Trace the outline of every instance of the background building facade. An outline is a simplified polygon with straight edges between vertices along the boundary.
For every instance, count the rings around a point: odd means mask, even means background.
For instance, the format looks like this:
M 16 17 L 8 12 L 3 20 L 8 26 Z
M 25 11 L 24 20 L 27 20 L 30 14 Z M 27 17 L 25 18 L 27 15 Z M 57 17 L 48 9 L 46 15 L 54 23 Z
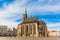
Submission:
M 52 30 L 50 30 L 48 34 L 49 37 L 60 37 L 60 31 Z
M 0 26 L 0 36 L 5 36 L 7 33 L 7 26 L 2 26 L 4 25 Z

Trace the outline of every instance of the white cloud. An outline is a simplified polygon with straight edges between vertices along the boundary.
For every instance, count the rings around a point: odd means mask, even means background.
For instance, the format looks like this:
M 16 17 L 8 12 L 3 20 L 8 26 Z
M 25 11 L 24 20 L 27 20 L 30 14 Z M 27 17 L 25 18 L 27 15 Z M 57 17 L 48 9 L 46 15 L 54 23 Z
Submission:
M 13 27 L 17 28 L 18 24 L 18 22 L 14 22 L 5 20 L 0 20 L 0 25 L 5 25 L 9 27 L 7 28 L 13 28 Z
M 19 0 L 14 1 L 14 2 L 8 5 L 7 5 L 7 3 L 4 3 L 3 8 L 0 9 L 0 18 L 1 20 L 0 20 L 0 25 L 5 25 L 9 27 L 17 27 L 18 22 L 14 22 L 14 20 L 17 20 L 17 18 L 13 18 L 13 19 L 11 19 L 14 15 L 21 13 L 20 14 L 23 13 L 23 11 L 24 10 L 23 7 L 20 6 L 24 3 L 24 1 L 22 2 L 19 1 Z M 11 18 L 8 17 L 11 17 Z M 9 19 L 8 18 L 9 18 Z M 9 20 L 10 19 L 10 20 Z M 12 21 L 11 21 L 12 20 Z
M 24 8 L 20 6 L 25 2 L 21 2 L 17 0 L 12 3 L 8 5 L 6 4 L 8 3 L 4 3 L 3 7 L 4 8 L 0 9 L 0 17 L 12 16 L 13 14 L 18 13 L 16 14 L 21 13 L 22 13 L 24 9 L 22 9 Z M 20 2 L 20 3 L 19 4 L 19 2 Z
M 39 0 L 33 4 L 30 3 L 30 6 L 28 6 L 28 10 L 29 10 L 29 12 L 34 12 L 37 11 L 37 12 L 59 12 L 60 13 L 60 1 L 59 0 L 50 0 L 48 1 L 48 0 Z M 44 1 L 48 2 L 45 4 Z M 43 13 L 43 14 L 47 14 L 47 13 Z M 38 3 L 40 1 L 40 3 Z M 40 13 L 41 15 L 42 13 Z M 42 3 L 42 4 L 41 3 Z M 43 4 L 44 3 L 44 4 Z M 29 4 L 28 4 L 29 5 Z M 40 5 L 41 4 L 41 5 Z M 51 14 L 51 13 L 50 14 Z
M 60 30 L 60 22 L 55 22 L 57 23 L 47 23 L 47 27 L 50 28 L 52 28 L 47 30 Z
M 60 12 L 60 5 L 53 5 L 55 6 L 50 5 L 52 6 L 48 5 L 42 6 L 36 5 L 38 6 L 35 5 L 31 7 L 28 7 L 29 12 L 36 12 L 34 11 L 40 12 L 55 12 L 53 13 L 58 12 Z M 43 13 L 39 13 L 41 14 Z M 48 13 L 44 13 L 46 14 Z M 30 9 L 29 10 L 29 8 L 30 8 Z M 51 14 L 52 13 L 50 13 L 50 14 Z
M 6 4 L 8 3 L 4 3 L 3 7 L 4 8 L 0 9 L 0 17 L 1 21 L 0 19 L 0 25 L 4 25 L 4 24 L 10 27 L 13 27 L 17 25 L 19 23 L 17 22 L 12 22 L 15 20 L 19 18 L 14 18 L 9 20 L 5 18 L 7 18 L 12 17 L 17 14 L 21 14 L 19 15 L 22 16 L 20 15 L 24 13 L 24 5 L 26 1 L 27 3 L 27 0 L 15 0 L 14 2 L 8 5 Z M 42 6 L 41 7 L 38 3 L 38 5 L 35 4 L 31 6 L 27 6 L 27 11 L 31 13 L 37 11 L 38 12 L 45 12 L 50 11 L 55 12 L 59 12 L 60 8 L 60 5 L 56 4 L 58 5 L 52 5 L 46 4 Z M 60 24 L 60 23 L 52 24 L 51 22 L 51 24 L 47 24 L 49 28 L 50 27 L 53 25 L 53 27 L 57 26 L 55 27 L 60 26 L 59 24 Z M 29 3 L 28 5 L 30 5 Z M 43 13 L 39 13 L 41 14 Z M 51 1 L 50 0 L 50 2 L 51 2 Z M 22 17 L 20 17 L 20 18 L 21 18 Z M 12 20 L 12 21 L 11 22 L 11 20 Z

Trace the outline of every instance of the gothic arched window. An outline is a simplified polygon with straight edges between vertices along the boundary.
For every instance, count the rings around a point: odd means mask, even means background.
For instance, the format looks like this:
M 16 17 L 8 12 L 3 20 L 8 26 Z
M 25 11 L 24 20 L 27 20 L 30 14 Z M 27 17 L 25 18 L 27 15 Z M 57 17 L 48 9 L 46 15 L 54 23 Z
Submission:
M 42 25 L 39 25 L 39 30 L 43 30 L 43 29 Z
M 32 34 L 32 25 L 30 25 L 30 34 Z
M 37 26 L 33 25 L 34 30 L 34 34 L 36 34 L 36 27 Z
M 24 28 L 23 24 L 21 28 L 22 30 L 22 34 L 24 34 Z
M 28 34 L 28 26 L 26 26 L 26 31 Z

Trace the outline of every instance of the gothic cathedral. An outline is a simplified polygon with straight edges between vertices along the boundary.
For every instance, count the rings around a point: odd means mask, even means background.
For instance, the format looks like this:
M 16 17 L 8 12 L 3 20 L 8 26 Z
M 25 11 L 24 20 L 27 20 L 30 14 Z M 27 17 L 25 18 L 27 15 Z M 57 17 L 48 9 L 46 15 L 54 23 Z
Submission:
M 33 37 L 47 37 L 47 27 L 46 23 L 42 20 L 38 21 L 38 19 L 39 18 L 35 17 L 28 18 L 26 9 L 26 7 L 23 15 L 22 18 L 22 23 L 18 24 L 17 32 L 17 36 L 19 36 L 24 37 L 22 36 L 28 37 L 26 36 Z

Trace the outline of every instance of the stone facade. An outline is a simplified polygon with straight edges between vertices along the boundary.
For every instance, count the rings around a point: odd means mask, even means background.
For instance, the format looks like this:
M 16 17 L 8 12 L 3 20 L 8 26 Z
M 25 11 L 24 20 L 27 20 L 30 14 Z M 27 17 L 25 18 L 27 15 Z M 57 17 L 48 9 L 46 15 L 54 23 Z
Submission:
M 60 37 L 60 31 L 53 30 L 49 30 L 51 31 L 48 31 L 48 36 L 51 37 Z
M 22 23 L 18 24 L 17 32 L 17 36 L 26 36 L 39 37 L 47 37 L 47 28 L 46 23 L 42 20 L 38 21 L 38 18 L 37 17 L 33 17 L 29 18 L 27 16 L 27 12 L 25 7 L 25 11 L 22 18 Z
M 0 36 L 5 36 L 7 32 L 7 26 L 2 25 L 1 27 L 0 25 Z
M 13 30 L 10 28 L 8 28 L 7 32 L 7 36 L 13 36 Z

